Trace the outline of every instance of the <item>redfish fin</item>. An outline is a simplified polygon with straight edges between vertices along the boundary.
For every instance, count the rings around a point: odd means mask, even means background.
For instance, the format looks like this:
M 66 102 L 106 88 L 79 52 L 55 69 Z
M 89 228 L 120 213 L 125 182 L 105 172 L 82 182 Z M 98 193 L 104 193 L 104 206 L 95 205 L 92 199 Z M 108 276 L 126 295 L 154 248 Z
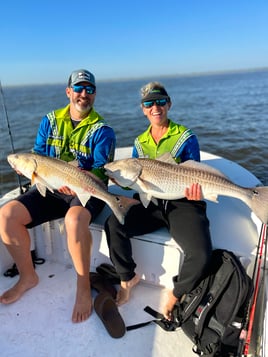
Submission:
M 205 194 L 204 198 L 213 202 L 218 203 L 219 203 L 218 199 L 218 195 L 214 193 L 208 193 L 206 194 Z
M 36 183 L 36 187 L 40 194 L 44 197 L 46 196 L 46 189 L 47 187 L 42 184 L 38 183 Z
M 46 196 L 46 189 L 47 189 L 53 193 L 54 191 L 53 187 L 48 184 L 47 182 L 40 178 L 40 176 L 34 172 L 33 172 L 31 180 L 31 186 L 36 185 L 36 187 L 40 194 L 44 197 Z
M 145 208 L 147 208 L 149 204 L 152 199 L 152 196 L 148 194 L 140 192 L 139 195 L 142 203 Z
M 204 171 L 213 175 L 217 175 L 218 176 L 229 180 L 228 175 L 227 177 L 224 173 L 217 169 L 203 162 L 200 162 L 192 160 L 189 160 L 178 164 L 182 167 L 188 168 L 190 170 L 192 169 L 200 171 Z
M 156 158 L 156 160 L 168 163 L 175 165 L 177 165 L 177 163 L 172 156 L 170 152 L 167 152 L 165 153 L 160 156 Z
M 87 192 L 87 194 L 77 194 L 78 197 L 82 205 L 85 207 L 87 202 L 91 197 L 91 194 L 90 196 Z

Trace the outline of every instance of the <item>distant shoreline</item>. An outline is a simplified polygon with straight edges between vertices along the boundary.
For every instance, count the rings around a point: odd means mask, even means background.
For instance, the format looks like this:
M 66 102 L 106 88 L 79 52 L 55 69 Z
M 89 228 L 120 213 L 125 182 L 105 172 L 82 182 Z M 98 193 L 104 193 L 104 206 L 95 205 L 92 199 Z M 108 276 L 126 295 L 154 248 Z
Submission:
M 100 79 L 98 81 L 98 83 L 102 83 L 121 82 L 141 80 L 147 79 L 164 78 L 180 78 L 193 77 L 210 76 L 217 75 L 246 73 L 263 72 L 268 71 L 268 67 L 260 67 L 258 68 L 254 68 L 230 70 L 220 70 L 214 71 L 196 72 L 182 73 L 172 74 L 158 75 L 160 74 L 155 75 L 136 77 L 124 77 L 120 78 Z M 37 86 L 52 85 L 66 85 L 66 83 L 54 82 L 56 83 L 36 83 L 12 85 L 2 85 L 2 87 L 7 87 L 5 88 L 14 87 Z

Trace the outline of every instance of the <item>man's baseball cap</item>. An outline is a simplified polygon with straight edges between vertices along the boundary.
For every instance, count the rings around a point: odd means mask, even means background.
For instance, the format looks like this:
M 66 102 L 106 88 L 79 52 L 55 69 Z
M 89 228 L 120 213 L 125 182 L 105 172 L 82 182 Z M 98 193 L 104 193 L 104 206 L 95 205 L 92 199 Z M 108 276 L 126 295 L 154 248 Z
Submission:
M 96 87 L 95 80 L 95 78 L 93 74 L 87 70 L 83 69 L 79 69 L 72 72 L 69 78 L 68 83 L 68 87 L 70 87 L 77 84 L 81 82 L 87 82 Z

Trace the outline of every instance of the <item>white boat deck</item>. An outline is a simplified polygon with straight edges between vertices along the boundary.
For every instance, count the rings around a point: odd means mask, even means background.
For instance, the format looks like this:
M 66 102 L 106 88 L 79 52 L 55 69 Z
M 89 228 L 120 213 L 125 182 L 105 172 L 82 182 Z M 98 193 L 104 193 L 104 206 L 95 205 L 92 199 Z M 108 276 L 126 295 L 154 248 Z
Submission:
M 45 264 L 35 266 L 40 279 L 38 286 L 28 292 L 17 302 L 7 306 L 0 304 L 0 338 L 1 356 L 6 357 L 60 357 L 65 356 L 76 357 L 118 357 L 122 356 L 163 357 L 176 356 L 184 357 L 197 356 L 192 351 L 192 343 L 179 329 L 175 332 L 166 332 L 154 323 L 136 330 L 126 332 L 122 338 L 114 339 L 109 336 L 97 314 L 93 311 L 91 317 L 83 323 L 75 324 L 71 323 L 71 315 L 75 297 L 75 273 L 66 245 L 64 227 L 60 219 L 35 228 L 31 230 L 32 243 L 38 257 L 47 259 Z M 142 310 L 148 305 L 159 312 L 165 300 L 166 287 L 170 287 L 171 277 L 175 275 L 181 252 L 164 229 L 151 234 L 133 239 L 133 249 L 139 272 L 144 280 L 133 289 L 130 302 L 118 308 L 126 326 L 147 321 L 153 318 Z M 211 224 L 211 232 L 214 248 L 224 248 L 232 250 L 239 255 L 249 274 L 252 273 L 259 233 L 261 226 L 260 222 L 243 203 L 235 199 L 220 197 L 220 204 L 208 203 L 208 214 Z M 222 170 L 235 182 L 245 186 L 255 186 L 260 182 L 250 173 L 234 163 L 206 153 L 202 153 L 202 160 Z M 105 218 L 109 213 L 107 206 L 96 221 L 90 226 L 93 236 L 93 252 L 90 271 L 94 271 L 100 263 L 109 262 L 107 245 L 102 226 Z M 14 263 L 0 241 L 0 294 L 15 284 L 19 277 L 9 278 L 3 276 L 4 271 Z M 126 155 L 125 149 L 118 149 L 116 159 Z M 10 194 L 0 200 L 0 205 L 13 196 Z M 97 293 L 93 289 L 92 294 L 93 300 Z M 148 256 L 153 256 L 153 260 L 148 261 Z M 114 185 L 111 190 L 119 191 Z M 152 254 L 147 256 L 148 248 Z
M 36 288 L 27 292 L 17 303 L 7 306 L 0 306 L 0 316 L 1 320 L 0 335 L 1 356 L 6 357 L 24 356 L 29 357 L 76 357 L 80 356 L 101 357 L 139 356 L 148 357 L 152 356 L 156 357 L 173 356 L 175 351 L 180 351 L 180 357 L 186 357 L 191 356 L 191 343 L 182 332 L 166 332 L 154 323 L 139 329 L 127 332 L 121 339 L 114 339 L 109 336 L 94 310 L 89 319 L 83 323 L 73 324 L 70 319 L 75 296 L 75 270 L 69 265 L 60 264 L 53 262 L 48 262 L 36 268 L 40 278 L 40 283 Z M 132 298 L 128 304 L 118 308 L 126 325 L 130 325 L 150 320 L 153 318 L 142 310 L 148 304 L 158 311 L 165 290 L 140 283 L 134 291 Z M 8 279 L 1 276 L 0 281 L 1 290 L 12 286 L 18 278 Z M 91 296 L 97 296 L 94 291 Z

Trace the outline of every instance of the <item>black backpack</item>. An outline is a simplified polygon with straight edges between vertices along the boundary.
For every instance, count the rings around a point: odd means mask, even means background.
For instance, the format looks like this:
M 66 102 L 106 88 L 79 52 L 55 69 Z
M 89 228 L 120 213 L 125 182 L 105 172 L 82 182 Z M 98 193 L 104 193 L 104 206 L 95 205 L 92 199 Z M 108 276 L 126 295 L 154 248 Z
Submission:
M 147 305 L 144 310 L 156 319 L 127 327 L 128 331 L 145 326 L 153 322 L 157 324 L 166 331 L 174 331 L 180 327 L 194 343 L 193 350 L 198 356 L 217 357 L 242 357 L 243 341 L 240 337 L 241 331 L 246 328 L 246 325 L 250 302 L 253 291 L 253 283 L 251 278 L 247 274 L 239 259 L 231 252 L 226 250 L 218 249 L 213 251 L 208 275 L 203 279 L 195 289 L 183 297 L 183 300 L 176 304 L 172 313 L 173 316 L 172 321 L 166 320 L 163 315 Z
M 154 310 L 147 305 L 144 310 L 155 318 L 153 320 L 129 326 L 126 329 L 130 331 L 147 325 L 153 322 L 157 324 L 166 331 L 173 331 L 180 327 L 194 343 L 193 351 L 200 356 L 215 357 L 221 357 L 242 356 L 243 341 L 239 339 L 241 332 L 246 326 L 250 302 L 253 291 L 253 283 L 235 254 L 226 250 L 218 249 L 213 251 L 210 265 L 207 276 L 199 283 L 197 287 L 183 297 L 183 300 L 176 304 L 173 311 L 173 317 L 172 321 L 166 320 L 162 314 Z
M 245 321 L 249 307 L 251 297 L 253 290 L 253 283 L 247 274 L 239 259 L 230 251 L 218 249 L 213 251 L 209 275 L 192 291 L 186 295 L 182 302 L 176 305 L 173 312 L 176 325 L 181 327 L 186 334 L 194 343 L 193 351 L 199 355 L 210 356 L 239 356 L 239 340 L 240 334 L 245 325 Z

